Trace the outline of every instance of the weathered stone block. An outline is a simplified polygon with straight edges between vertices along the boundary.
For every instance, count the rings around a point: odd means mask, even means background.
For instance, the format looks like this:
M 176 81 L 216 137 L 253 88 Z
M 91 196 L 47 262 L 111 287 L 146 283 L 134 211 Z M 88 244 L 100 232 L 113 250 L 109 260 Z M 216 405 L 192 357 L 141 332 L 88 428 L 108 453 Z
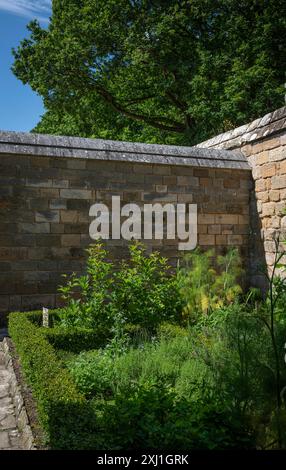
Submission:
M 44 233 L 50 233 L 50 224 L 46 222 L 36 222 L 38 223 L 33 223 L 26 224 L 28 223 L 23 223 L 19 224 L 19 231 L 23 233 L 31 234 Z
M 173 203 L 177 202 L 177 198 L 178 198 L 177 194 L 169 194 L 151 193 L 147 193 L 143 192 L 142 195 L 144 201 L 149 202 L 163 202 L 167 203 L 168 202 Z
M 79 169 L 81 170 L 86 169 L 86 160 L 82 159 L 71 159 L 67 161 L 67 168 L 70 169 L 74 169 L 78 170 Z
M 61 223 L 75 223 L 77 222 L 79 217 L 79 213 L 76 211 L 64 211 L 62 210 L 60 215 Z
M 264 179 L 260 179 L 255 181 L 255 191 L 257 192 L 261 191 L 265 191 L 266 187 L 266 183 Z
M 81 246 L 81 237 L 80 235 L 72 234 L 66 234 L 61 236 L 61 244 L 63 247 L 66 246 L 71 246 L 69 247 L 76 246 Z
M 43 168 L 49 168 L 50 166 L 50 159 L 46 157 L 42 157 L 32 156 L 30 158 L 30 164 L 32 169 L 34 167 L 42 169 Z
M 200 169 L 194 168 L 193 171 L 193 175 L 196 177 L 208 178 L 209 176 L 209 170 L 207 169 Z
M 286 145 L 285 147 L 281 147 L 277 148 L 274 149 L 269 151 L 269 161 L 278 161 L 286 159 Z
M 281 219 L 280 215 L 278 216 L 272 216 L 271 221 L 271 225 L 273 229 L 279 229 L 281 224 Z
M 89 232 L 89 224 L 85 223 L 78 224 L 78 223 L 76 224 L 65 224 L 65 226 L 64 230 L 66 234 L 85 234 Z
M 179 176 L 200 176 L 198 175 L 194 175 L 194 169 L 191 167 L 181 166 L 173 165 L 175 166 L 171 166 L 171 174 Z
M 168 188 L 167 185 L 156 185 L 155 187 L 155 191 L 159 193 L 167 193 Z
M 201 177 L 203 178 L 199 178 L 199 186 L 204 188 L 206 187 L 208 188 L 212 186 L 213 184 L 213 179 L 211 178 L 207 178 Z M 190 187 L 189 185 L 188 187 Z
M 38 198 L 36 199 L 31 199 L 29 202 L 29 207 L 34 210 L 47 210 L 48 208 L 48 200 L 44 198 Z
M 286 208 L 286 204 L 283 200 L 282 202 L 277 202 L 275 205 L 275 212 L 276 214 L 281 216 L 281 215 L 285 213 Z
M 275 163 L 269 163 L 260 167 L 260 177 L 263 178 L 267 178 L 276 175 L 277 168 Z
M 224 187 L 224 188 L 228 188 L 237 189 L 240 187 L 240 180 L 238 179 L 234 179 L 228 178 L 230 179 L 225 179 L 223 183 Z
M 52 186 L 52 180 L 50 179 L 44 180 L 34 177 L 36 178 L 27 178 L 27 186 L 33 187 L 46 188 L 51 188 Z
M 72 199 L 66 201 L 67 205 L 67 210 L 77 210 L 79 211 L 84 210 L 88 210 L 89 212 L 90 204 L 91 206 L 90 201 L 81 199 Z
M 20 295 L 12 295 L 11 297 L 10 295 L 10 300 L 9 307 L 11 311 L 16 311 L 21 309 L 22 303 L 22 299 Z
M 52 199 L 56 199 L 59 198 L 59 189 L 52 188 L 50 189 L 42 189 L 40 190 L 40 194 L 42 198 Z
M 248 224 L 246 225 L 235 225 L 234 228 L 234 234 L 246 235 L 250 234 L 250 228 Z
M 83 190 L 77 189 L 61 189 L 60 192 L 60 196 L 61 198 L 72 199 L 91 199 L 92 197 L 92 192 L 91 190 L 87 190 L 81 189 Z
M 169 185 L 173 185 L 173 186 L 177 185 L 177 176 L 171 175 L 173 176 L 163 176 L 163 184 Z
M 36 212 L 35 217 L 36 222 L 58 222 L 60 221 L 59 212 L 58 210 L 49 210 L 47 211 L 40 211 Z
M 163 177 L 160 175 L 156 174 L 153 174 L 151 175 L 144 176 L 140 175 L 132 176 L 134 175 L 128 175 L 126 178 L 128 182 L 145 183 L 155 185 L 162 185 L 163 181 Z
M 198 233 L 201 234 L 207 234 L 208 225 L 207 224 L 203 225 L 198 224 Z
M 207 224 L 214 224 L 215 222 L 215 215 L 211 214 L 198 214 L 198 224 L 202 224 L 200 225 Z
M 282 161 L 281 160 L 279 167 L 279 173 L 281 174 L 285 174 L 286 172 L 286 159 Z
M 220 214 L 215 216 L 215 222 L 218 224 L 238 224 L 238 215 L 228 214 Z
M 180 203 L 191 204 L 193 201 L 193 195 L 191 194 L 178 194 L 178 203 Z
M 221 229 L 221 233 L 224 235 L 233 234 L 234 232 L 234 225 L 230 224 L 225 224 L 223 225 L 222 225 Z
M 257 153 L 275 148 L 280 146 L 280 139 L 279 137 L 277 138 L 272 138 L 266 139 L 262 142 L 253 144 L 252 148 L 252 152 L 255 153 Z
M 212 234 L 214 235 L 221 234 L 221 226 L 219 225 L 209 225 L 208 228 L 208 234 Z
M 27 259 L 28 251 L 28 249 L 24 247 L 18 248 L 20 247 L 12 247 L 14 248 L 9 247 L 5 248 L 6 247 L 0 247 L 0 260 L 16 260 Z
M 199 245 L 202 246 L 210 246 L 215 245 L 215 235 L 205 234 L 199 234 Z
M 9 295 L 0 295 L 0 312 L 4 312 L 8 311 L 9 307 Z
M 241 245 L 243 244 L 243 240 L 242 235 L 237 235 L 231 234 L 233 235 L 227 235 L 227 244 L 229 245 L 238 246 L 236 245 Z
M 220 245 L 225 246 L 227 243 L 227 235 L 216 235 L 215 240 L 216 245 Z
M 269 197 L 270 201 L 276 202 L 280 200 L 280 191 L 278 190 L 270 190 L 269 193 Z
M 166 165 L 154 165 L 152 169 L 152 172 L 155 174 L 159 174 L 164 176 L 166 175 L 170 175 L 171 173 L 171 167 Z
M 268 151 L 263 151 L 254 156 L 255 160 L 254 161 L 256 165 L 263 165 L 269 161 Z
M 54 187 L 52 188 L 60 188 L 58 189 L 64 188 L 68 188 L 69 186 L 69 181 L 67 180 L 53 180 L 52 186 Z
M 286 187 L 286 175 L 282 175 L 284 176 L 273 176 L 271 179 L 271 188 L 274 189 L 285 189 Z
M 64 224 L 58 223 L 53 223 L 55 224 L 51 224 L 51 233 L 54 234 L 60 234 L 64 233 L 64 226 L 65 228 Z
M 0 262 L 0 273 L 3 272 L 11 271 L 11 264 L 8 262 Z
M 59 199 L 53 199 L 49 201 L 49 208 L 53 210 L 54 209 L 66 209 L 67 207 L 67 200 Z
M 199 181 L 200 181 L 198 177 L 186 176 L 178 176 L 177 179 L 177 183 L 179 186 L 182 185 L 187 185 L 193 187 L 198 187 L 199 185 Z
M 51 247 L 60 246 L 61 240 L 61 236 L 59 235 L 46 234 L 42 234 L 40 235 L 36 235 L 36 246 L 47 247 Z
M 261 192 L 257 192 L 256 195 L 257 199 L 264 203 L 264 202 L 268 202 L 269 200 L 269 192 L 267 191 L 259 191 Z
M 24 273 L 24 281 L 48 281 L 49 279 L 49 274 L 48 272 L 34 271 L 29 271 Z

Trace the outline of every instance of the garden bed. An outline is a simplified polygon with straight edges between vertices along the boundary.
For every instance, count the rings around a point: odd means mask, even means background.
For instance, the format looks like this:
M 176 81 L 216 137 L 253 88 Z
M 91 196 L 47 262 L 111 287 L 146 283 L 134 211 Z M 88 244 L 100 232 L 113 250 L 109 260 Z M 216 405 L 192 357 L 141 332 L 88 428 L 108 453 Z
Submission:
M 217 268 L 213 267 L 213 253 L 193 252 L 177 273 L 169 273 L 166 261 L 157 253 L 146 256 L 143 247 L 131 245 L 131 260 L 129 264 L 123 262 L 118 269 L 105 259 L 106 253 L 100 244 L 88 250 L 87 274 L 77 278 L 74 274 L 61 289 L 66 306 L 49 314 L 49 326 L 42 327 L 42 312 L 12 313 L 9 317 L 9 332 L 16 350 L 26 383 L 31 389 L 36 406 L 38 418 L 44 433 L 45 445 L 52 449 L 134 450 L 189 451 L 196 449 L 265 449 L 285 448 L 285 403 L 282 391 L 286 388 L 286 370 L 284 360 L 284 349 L 286 333 L 285 308 L 286 291 L 284 281 L 274 275 L 269 281 L 271 295 L 263 299 L 257 289 L 244 293 L 236 281 L 242 273 L 237 252 L 233 250 L 217 259 Z M 280 266 L 279 255 L 276 264 Z
M 171 325 L 162 326 L 160 332 L 159 346 L 149 341 L 144 344 L 137 341 L 137 347 L 132 347 L 116 358 L 108 347 L 108 353 L 104 354 L 104 348 L 87 350 L 93 344 L 82 342 L 83 351 L 79 352 L 79 342 L 75 349 L 71 339 L 78 336 L 72 331 L 70 340 L 66 331 L 62 337 L 57 329 L 40 327 L 41 312 L 33 312 L 29 314 L 15 313 L 10 315 L 9 330 L 19 356 L 25 379 L 31 388 L 36 405 L 37 413 L 43 430 L 42 443 L 54 449 L 134 449 L 151 448 L 185 450 L 193 448 L 218 448 L 249 447 L 251 440 L 240 424 L 236 425 L 233 419 L 219 404 L 206 397 L 204 402 L 196 398 L 197 388 L 191 401 L 183 395 L 192 396 L 192 384 L 183 384 L 188 377 L 188 370 L 181 378 L 181 391 L 175 389 L 171 384 L 179 378 L 181 369 L 192 362 L 192 367 L 196 367 L 199 382 L 200 366 L 191 360 L 192 353 L 188 352 L 190 339 L 184 329 Z M 67 345 L 72 345 L 69 351 Z

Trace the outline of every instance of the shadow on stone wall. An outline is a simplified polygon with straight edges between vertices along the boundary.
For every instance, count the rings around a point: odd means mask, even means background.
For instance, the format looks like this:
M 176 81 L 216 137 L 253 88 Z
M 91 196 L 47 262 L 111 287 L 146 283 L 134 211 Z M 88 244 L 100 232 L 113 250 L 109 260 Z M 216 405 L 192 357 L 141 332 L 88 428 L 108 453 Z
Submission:
M 248 271 L 250 276 L 249 283 L 251 287 L 255 287 L 260 288 L 264 295 L 268 288 L 268 283 L 265 274 L 262 274 L 267 270 L 267 265 L 263 239 L 261 235 L 262 231 L 262 222 L 257 209 L 257 200 L 254 187 L 250 193 L 250 232 L 249 255 L 249 266 Z

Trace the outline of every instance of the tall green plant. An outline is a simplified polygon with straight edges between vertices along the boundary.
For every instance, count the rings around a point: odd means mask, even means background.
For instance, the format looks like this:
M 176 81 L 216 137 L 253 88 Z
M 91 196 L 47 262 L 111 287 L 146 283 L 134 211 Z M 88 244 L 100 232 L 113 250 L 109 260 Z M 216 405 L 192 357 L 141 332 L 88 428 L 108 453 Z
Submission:
M 243 272 L 241 265 L 241 261 L 237 248 L 232 248 L 226 254 L 215 257 L 214 249 L 203 252 L 199 249 L 186 255 L 183 260 L 183 267 L 179 269 L 178 276 L 180 291 L 184 301 L 184 307 L 183 312 L 186 319 L 192 322 L 198 321 L 202 316 L 233 302 L 242 291 L 238 281 L 239 278 Z
M 273 360 L 273 376 L 275 383 L 276 405 L 275 414 L 277 430 L 277 443 L 279 448 L 286 446 L 286 440 L 282 432 L 282 410 L 283 406 L 281 393 L 282 391 L 282 371 L 284 355 L 283 349 L 286 337 L 282 338 L 280 337 L 281 326 L 285 325 L 286 280 L 285 282 L 286 264 L 282 262 L 285 257 L 285 250 L 281 249 L 279 237 L 274 239 L 275 247 L 275 257 L 273 266 L 270 272 L 267 268 L 263 271 L 269 285 L 266 301 L 258 307 L 257 312 L 258 316 L 265 326 L 270 336 L 272 348 Z
M 59 287 L 59 291 L 62 295 L 65 305 L 60 313 L 60 324 L 67 327 L 82 326 L 92 328 L 110 328 L 111 324 L 111 311 L 107 301 L 110 299 L 110 292 L 112 284 L 112 276 L 113 264 L 106 261 L 107 252 L 103 247 L 102 243 L 97 243 L 87 249 L 87 260 L 86 275 L 78 276 L 74 273 L 67 281 L 65 285 Z M 65 274 L 63 278 L 68 278 Z

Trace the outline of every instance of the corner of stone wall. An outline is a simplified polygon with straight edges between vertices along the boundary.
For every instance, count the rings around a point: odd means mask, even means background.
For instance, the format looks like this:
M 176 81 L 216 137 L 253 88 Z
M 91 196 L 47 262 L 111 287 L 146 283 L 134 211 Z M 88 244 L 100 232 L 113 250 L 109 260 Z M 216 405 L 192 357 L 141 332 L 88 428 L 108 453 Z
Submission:
M 255 187 L 251 196 L 251 209 L 252 239 L 250 249 L 251 277 L 253 285 L 265 289 L 265 278 L 258 273 L 258 266 L 262 264 L 267 267 L 271 274 L 273 270 L 275 255 L 275 243 L 274 238 L 278 236 L 285 237 L 286 221 L 285 209 L 286 205 L 286 106 L 279 109 L 243 126 L 219 135 L 199 144 L 198 147 L 202 148 L 225 149 L 229 150 L 238 149 L 242 151 L 251 166 L 253 179 Z

